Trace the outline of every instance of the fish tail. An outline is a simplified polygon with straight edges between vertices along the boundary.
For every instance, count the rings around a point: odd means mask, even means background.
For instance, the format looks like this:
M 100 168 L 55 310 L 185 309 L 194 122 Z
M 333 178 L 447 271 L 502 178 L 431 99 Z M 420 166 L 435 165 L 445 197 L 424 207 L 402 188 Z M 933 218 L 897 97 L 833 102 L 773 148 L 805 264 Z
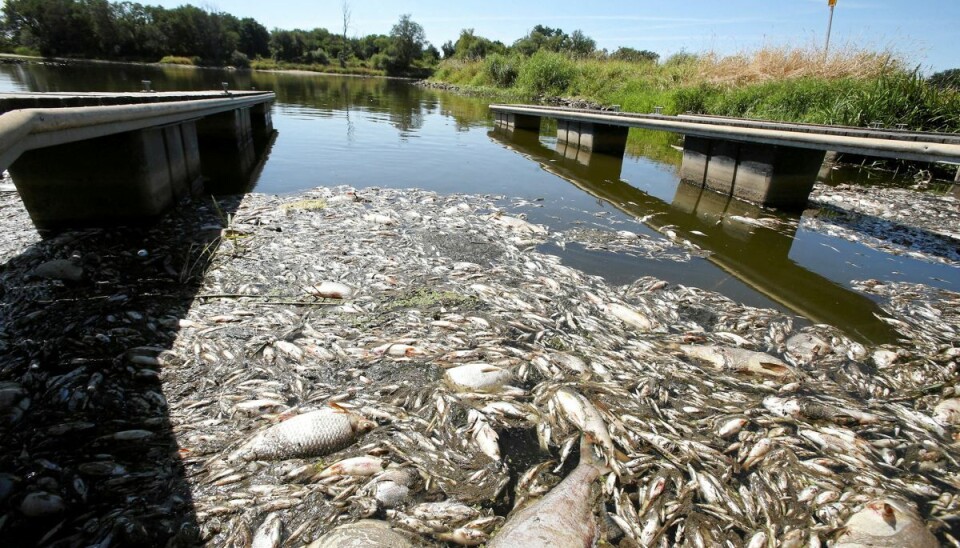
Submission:
M 580 464 L 583 465 L 585 464 L 594 467 L 601 474 L 609 473 L 611 469 L 603 460 L 597 456 L 597 451 L 593 450 L 597 444 L 593 435 L 585 433 L 581 436 L 580 447 Z

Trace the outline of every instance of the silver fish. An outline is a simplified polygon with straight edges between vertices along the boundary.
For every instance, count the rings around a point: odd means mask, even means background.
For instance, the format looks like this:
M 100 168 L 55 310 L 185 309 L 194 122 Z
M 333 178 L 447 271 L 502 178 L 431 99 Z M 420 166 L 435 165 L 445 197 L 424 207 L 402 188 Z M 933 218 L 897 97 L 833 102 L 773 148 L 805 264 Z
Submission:
M 333 452 L 348 446 L 360 435 L 372 429 L 376 424 L 356 414 L 329 409 L 325 409 L 299 415 L 275 425 L 256 435 L 235 453 L 230 459 L 255 460 L 279 460 L 319 456 Z

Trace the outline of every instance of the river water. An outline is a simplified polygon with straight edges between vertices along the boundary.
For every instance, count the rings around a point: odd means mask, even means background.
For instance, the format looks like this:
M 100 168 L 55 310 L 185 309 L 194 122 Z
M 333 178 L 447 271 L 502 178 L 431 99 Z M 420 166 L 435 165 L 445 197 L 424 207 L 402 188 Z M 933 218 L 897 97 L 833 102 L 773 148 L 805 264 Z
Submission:
M 281 194 L 322 186 L 347 184 L 356 187 L 422 188 L 439 192 L 499 195 L 522 200 L 504 201 L 506 207 L 522 203 L 529 220 L 558 231 L 592 228 L 632 231 L 656 239 L 688 239 L 706 252 L 687 261 L 610 252 L 575 243 L 545 245 L 540 250 L 559 255 L 566 264 L 623 285 L 647 274 L 677 283 L 711 289 L 751 306 L 770 307 L 798 315 L 798 322 L 829 322 L 861 341 L 890 342 L 895 334 L 875 316 L 883 313 L 874 301 L 850 288 L 851 280 L 873 279 L 922 283 L 956 290 L 960 284 L 958 268 L 887 253 L 808 229 L 798 215 L 778 214 L 783 223 L 775 230 L 739 223 L 733 218 L 771 216 L 768 212 L 679 183 L 680 137 L 632 130 L 627 154 L 622 160 L 598 155 L 586 159 L 556 146 L 555 130 L 545 123 L 540 135 L 521 132 L 513 136 L 494 130 L 487 100 L 418 88 L 403 80 L 128 65 L 77 64 L 73 65 L 0 65 L 0 91 L 137 91 L 145 79 L 158 91 L 221 89 L 223 81 L 232 89 L 274 90 L 278 96 L 272 116 L 278 135 L 253 183 L 257 192 Z M 830 184 L 849 182 L 843 171 L 832 173 Z

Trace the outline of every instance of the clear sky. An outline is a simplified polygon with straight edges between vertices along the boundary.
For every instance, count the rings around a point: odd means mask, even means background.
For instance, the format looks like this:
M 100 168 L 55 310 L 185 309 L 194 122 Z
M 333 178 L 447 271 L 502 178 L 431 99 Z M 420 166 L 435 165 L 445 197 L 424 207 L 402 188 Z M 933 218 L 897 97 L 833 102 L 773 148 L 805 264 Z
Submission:
M 821 45 L 825 37 L 829 13 L 828 0 L 553 0 L 546 2 L 513 0 L 348 0 L 352 12 L 350 35 L 387 34 L 401 14 L 408 13 L 424 28 L 428 40 L 438 47 L 445 41 L 455 40 L 462 28 L 474 28 L 476 34 L 509 44 L 524 35 L 536 24 L 558 27 L 569 33 L 578 28 L 597 41 L 598 47 L 611 50 L 624 46 L 655 51 L 664 57 L 682 50 L 693 52 L 711 50 L 726 54 L 767 45 Z M 960 67 L 960 49 L 956 42 L 960 28 L 960 0 L 837 0 L 830 46 L 852 45 L 895 50 L 904 54 L 909 61 L 928 72 Z M 323 27 L 339 33 L 342 26 L 342 0 L 139 0 L 143 3 L 174 7 L 188 3 L 233 14 L 239 17 L 253 17 L 269 28 L 289 29 Z

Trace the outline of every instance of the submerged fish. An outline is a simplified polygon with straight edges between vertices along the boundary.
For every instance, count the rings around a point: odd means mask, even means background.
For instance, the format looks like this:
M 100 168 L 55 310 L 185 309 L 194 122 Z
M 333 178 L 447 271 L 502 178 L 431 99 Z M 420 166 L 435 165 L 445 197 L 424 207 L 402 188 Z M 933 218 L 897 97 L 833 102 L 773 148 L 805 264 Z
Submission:
M 835 544 L 835 548 L 896 547 L 900 548 L 921 548 L 938 547 L 939 543 L 920 518 L 909 507 L 899 502 L 885 499 L 870 502 L 861 510 L 850 517 Z
M 540 500 L 522 509 L 511 516 L 493 539 L 488 544 L 488 548 L 504 548 L 524 546 L 561 546 L 565 547 L 580 546 L 588 547 L 594 545 L 598 537 L 598 526 L 593 506 L 593 484 L 607 469 L 596 460 L 586 435 L 581 441 L 581 455 L 579 464 L 569 475 Z
M 344 448 L 354 441 L 357 436 L 372 429 L 376 424 L 356 414 L 330 409 L 326 409 L 298 415 L 258 433 L 230 458 L 248 460 L 281 460 L 285 459 L 320 456 Z

